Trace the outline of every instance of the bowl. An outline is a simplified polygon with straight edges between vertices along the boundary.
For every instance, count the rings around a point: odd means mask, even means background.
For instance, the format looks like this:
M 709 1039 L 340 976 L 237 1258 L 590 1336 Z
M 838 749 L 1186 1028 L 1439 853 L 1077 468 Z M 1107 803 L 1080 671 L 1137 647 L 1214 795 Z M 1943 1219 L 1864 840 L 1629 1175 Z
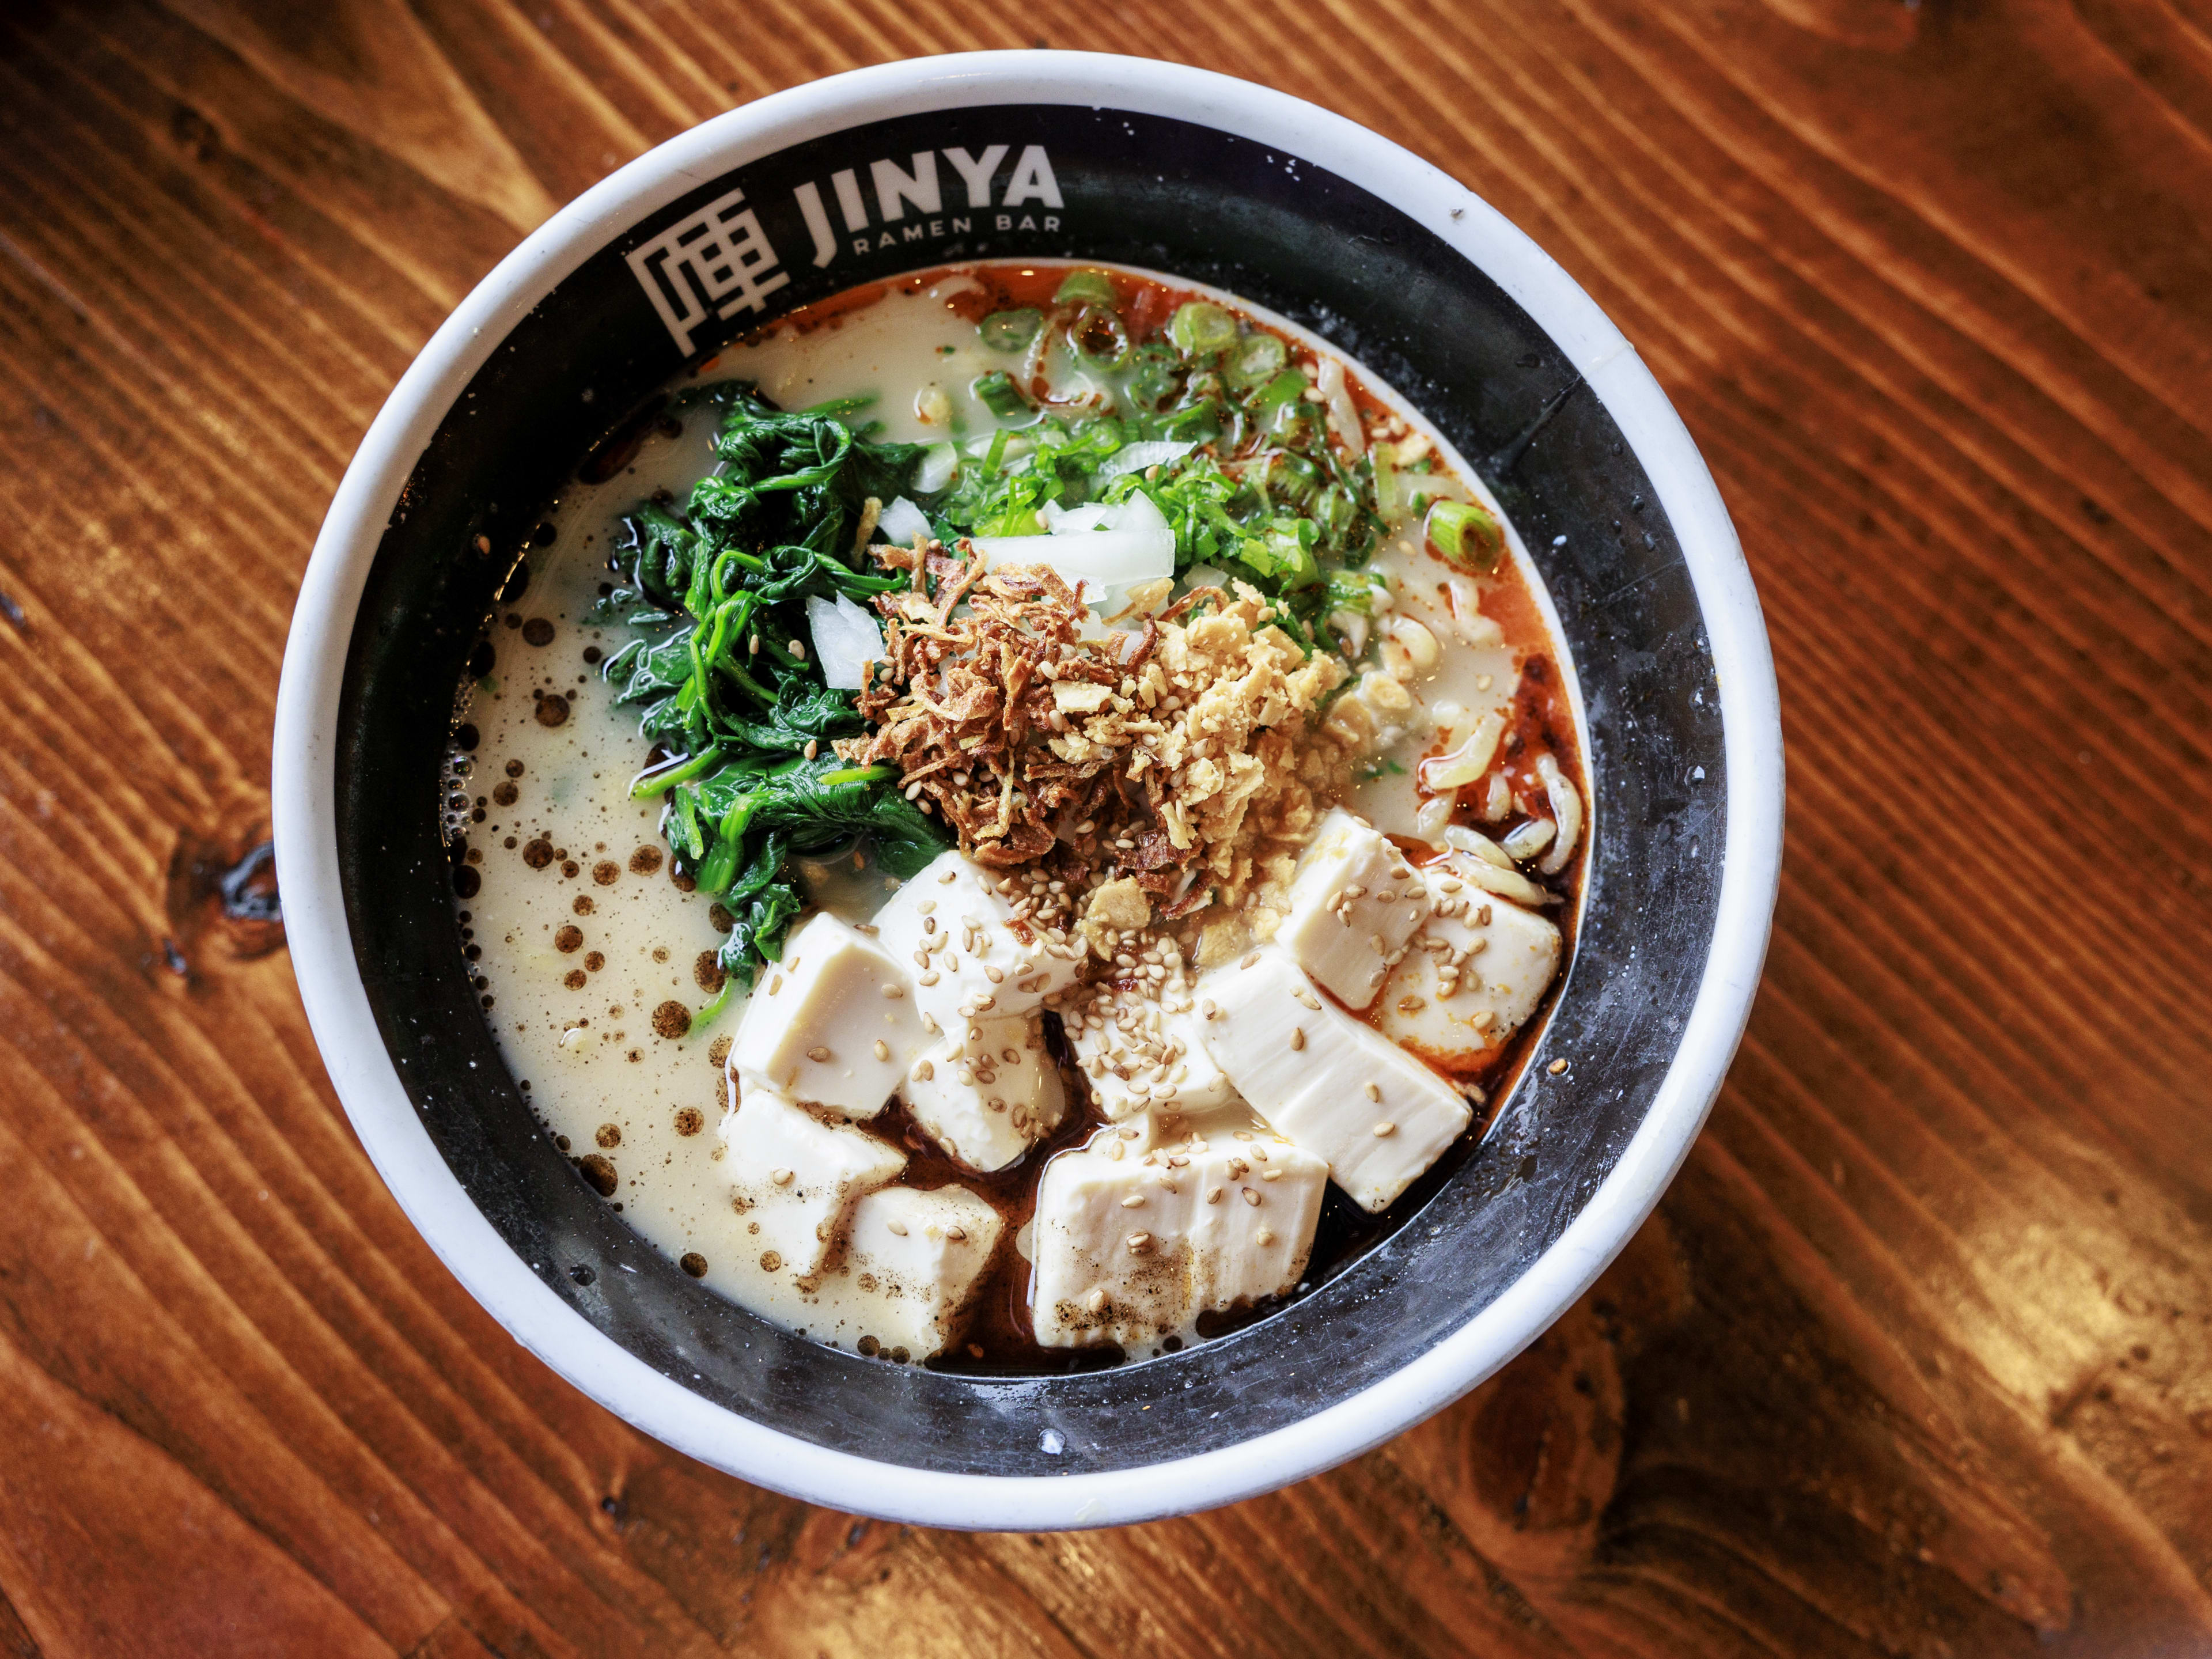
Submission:
M 471 293 L 413 362 L 372 424 L 337 491 L 303 580 L 285 656 L 274 743 L 276 858 L 291 955 L 314 1035 L 353 1127 L 405 1213 L 471 1293 L 532 1352 L 634 1426 L 728 1473 L 818 1504 L 917 1524 L 1032 1529 L 1127 1522 L 1246 1498 L 1347 1460 L 1436 1411 L 1500 1368 L 1585 1290 L 1652 1208 L 1697 1135 L 1744 1027 L 1766 944 L 1779 869 L 1784 769 L 1775 683 L 1754 590 L 1721 498 L 1688 434 L 1632 346 L 1553 259 L 1439 170 L 1352 122 L 1271 89 L 1182 66 L 1079 52 L 1018 52 L 934 58 L 858 70 L 762 99 L 658 146 L 555 215 Z M 1476 1149 L 1405 1225 L 1337 1276 L 1231 1335 L 1145 1362 L 1051 1377 L 978 1378 L 865 1358 L 794 1337 L 709 1292 L 642 1243 L 549 1143 L 503 1065 L 463 968 L 438 783 L 465 658 L 544 503 L 683 364 L 794 307 L 865 282 L 970 258 L 1093 258 L 1215 283 L 1316 331 L 1395 385 L 1485 476 L 1532 551 L 1577 671 L 1595 826 L 1576 950 L 1532 1060 Z M 887 165 L 918 179 L 926 150 L 946 158 L 939 188 L 869 202 L 840 183 Z

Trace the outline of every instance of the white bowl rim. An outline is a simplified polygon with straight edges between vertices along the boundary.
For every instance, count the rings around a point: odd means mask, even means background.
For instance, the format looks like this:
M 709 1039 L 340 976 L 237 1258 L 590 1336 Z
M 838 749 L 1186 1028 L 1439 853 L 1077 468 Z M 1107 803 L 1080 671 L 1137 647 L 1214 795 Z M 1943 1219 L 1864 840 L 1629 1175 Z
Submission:
M 639 1429 L 720 1470 L 810 1503 L 917 1525 L 1028 1530 L 1128 1523 L 1250 1498 L 1345 1462 L 1420 1421 L 1497 1372 L 1586 1290 L 1649 1214 L 1693 1144 L 1740 1042 L 1760 975 L 1780 874 L 1784 750 L 1771 654 L 1751 577 L 1719 492 L 1686 428 L 1633 347 L 1565 270 L 1496 210 L 1435 167 L 1356 123 L 1288 94 L 1210 71 L 1153 60 L 1072 52 L 1007 51 L 919 58 L 853 70 L 762 98 L 666 141 L 593 186 L 528 236 L 458 307 L 409 368 L 363 437 L 321 528 L 299 592 L 285 652 L 273 738 L 272 821 L 290 952 L 310 1025 L 350 1122 L 403 1210 L 451 1272 L 514 1338 L 585 1393 Z M 998 103 L 1114 107 L 1206 125 L 1303 158 L 1389 202 L 1470 258 L 1543 327 L 1598 397 L 1642 463 L 1678 540 L 1703 614 L 1722 702 L 1727 793 L 1723 866 L 1710 955 L 1670 1067 L 1620 1159 L 1558 1240 L 1492 1304 L 1415 1360 L 1358 1394 L 1291 1425 L 1218 1449 L 1148 1466 L 1066 1475 L 986 1475 L 914 1469 L 830 1449 L 761 1425 L 663 1376 L 598 1329 L 547 1285 L 473 1205 L 416 1115 L 375 1024 L 352 946 L 340 890 L 334 787 L 340 686 L 359 604 L 393 502 L 447 410 L 513 326 L 562 278 L 639 220 L 718 175 L 798 143 L 888 116 Z

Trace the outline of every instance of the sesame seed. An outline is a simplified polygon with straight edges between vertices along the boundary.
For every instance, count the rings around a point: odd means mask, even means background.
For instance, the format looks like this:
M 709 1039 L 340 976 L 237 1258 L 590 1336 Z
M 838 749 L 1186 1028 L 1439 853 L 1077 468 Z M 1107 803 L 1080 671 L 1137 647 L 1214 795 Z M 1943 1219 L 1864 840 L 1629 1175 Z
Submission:
M 1132 1208 L 1140 1206 L 1146 1201 L 1142 1193 L 1132 1193 L 1123 1198 L 1121 1201 L 1121 1207 Z
M 1310 1009 L 1317 1012 L 1321 1009 L 1321 1003 L 1310 988 L 1301 987 L 1293 994 L 1297 1000 Z
M 895 1236 L 902 1237 L 908 1236 L 908 1229 L 902 1222 L 894 1219 L 886 1224 L 887 1230 Z
M 1305 1035 L 1303 1027 L 1294 1027 L 1291 1035 L 1289 1046 L 1294 1051 L 1303 1050 L 1306 1045 Z
M 957 1224 L 946 1229 L 945 1236 L 948 1240 L 953 1242 L 965 1242 L 967 1236 L 963 1229 Z
M 1006 977 L 1005 971 L 994 965 L 987 965 L 984 970 L 987 979 L 995 984 L 1004 982 Z
M 1371 1102 L 1379 1103 L 1382 1097 L 1379 1085 L 1370 1080 L 1363 1087 L 1365 1097 Z
M 830 1060 L 832 1057 L 830 1049 L 819 1045 L 811 1048 L 806 1051 L 807 1058 L 815 1063 L 825 1063 Z
M 904 988 L 894 983 L 885 983 L 880 988 L 881 993 L 884 999 L 892 1000 L 902 1000 L 905 994 Z
M 919 976 L 919 983 L 925 988 L 935 987 L 940 981 L 940 975 L 934 969 L 926 969 Z
M 1248 954 L 1240 963 L 1240 969 L 1248 969 L 1257 964 L 1261 958 L 1261 953 L 1255 951 Z
M 1247 1186 L 1240 1188 L 1241 1196 L 1249 1206 L 1257 1206 L 1262 1203 L 1261 1195 L 1253 1188 Z
M 876 1058 L 880 1061 L 887 1061 L 890 1056 L 890 1052 L 887 1043 L 881 1038 L 876 1040 L 872 1045 Z
M 927 1059 L 923 1059 L 916 1062 L 913 1068 L 912 1076 L 916 1081 L 930 1081 L 933 1077 L 933 1062 Z
M 794 1172 L 788 1169 L 779 1168 L 773 1170 L 771 1176 L 772 1182 L 778 1186 L 788 1186 L 794 1179 Z
M 1261 1172 L 1260 1177 L 1262 1182 L 1273 1182 L 1279 1179 L 1283 1172 L 1279 1169 L 1268 1169 Z
M 917 913 L 926 917 L 931 916 L 936 908 L 936 901 L 928 899 L 924 899 L 917 903 L 915 907 Z
M 1152 1237 L 1148 1232 L 1138 1231 L 1128 1235 L 1125 1243 L 1132 1254 L 1142 1254 L 1151 1247 Z
M 1394 1122 L 1384 1121 L 1374 1126 L 1373 1133 L 1376 1138 L 1387 1138 L 1395 1133 L 1396 1127 Z
M 1106 1290 L 1100 1288 L 1093 1291 L 1087 1300 L 1087 1305 L 1093 1313 L 1103 1313 L 1109 1305 L 1109 1300 Z
M 1569 1061 L 1562 1058 L 1553 1060 L 1547 1069 L 1552 1074 L 1556 1075 L 1565 1073 L 1568 1068 Z
M 1263 1247 L 1272 1244 L 1274 1241 L 1275 1236 L 1272 1229 L 1263 1226 L 1256 1230 L 1255 1236 L 1256 1242 Z

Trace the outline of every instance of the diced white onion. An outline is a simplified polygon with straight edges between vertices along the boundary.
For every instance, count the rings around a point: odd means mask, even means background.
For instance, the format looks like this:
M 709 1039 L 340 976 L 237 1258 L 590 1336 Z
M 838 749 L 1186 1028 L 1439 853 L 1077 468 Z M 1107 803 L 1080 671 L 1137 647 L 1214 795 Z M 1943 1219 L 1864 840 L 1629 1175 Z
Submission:
M 806 611 L 816 656 L 823 669 L 826 684 L 833 689 L 858 690 L 865 686 L 867 664 L 884 657 L 884 640 L 875 617 L 842 593 L 833 604 L 816 597 L 806 599 Z
M 1229 579 L 1225 572 L 1210 565 L 1194 564 L 1185 573 L 1184 580 L 1189 589 L 1226 586 Z
M 1536 818 L 1525 820 L 1507 834 L 1500 843 L 1503 849 L 1516 861 L 1526 862 L 1544 850 L 1552 842 L 1558 831 L 1550 820 Z
M 1545 874 L 1556 874 L 1565 869 L 1574 851 L 1583 826 L 1583 811 L 1581 798 L 1572 781 L 1567 778 L 1549 753 L 1539 757 L 1535 768 L 1546 787 L 1557 822 L 1557 839 L 1538 867 Z
M 927 518 L 921 509 L 907 498 L 900 496 L 882 511 L 876 527 L 876 538 L 878 541 L 902 546 L 911 546 L 915 535 L 928 535 L 930 527 Z
M 1044 537 L 997 537 L 973 538 L 971 543 L 991 565 L 1037 563 L 1048 565 L 1070 582 L 1088 581 L 1096 598 L 1104 599 L 1104 590 L 1174 574 L 1175 539 L 1166 520 L 1149 497 L 1140 493 L 1110 508 L 1094 505 L 1064 511 L 1050 505 L 1044 510 L 1052 531 Z
M 1196 447 L 1195 441 L 1139 441 L 1127 445 L 1107 459 L 1099 467 L 1095 477 L 1102 483 L 1127 473 L 1141 472 L 1155 465 L 1164 465 L 1189 454 Z
M 1346 386 L 1343 365 L 1334 358 L 1322 357 L 1319 366 L 1316 380 L 1327 404 L 1329 423 L 1338 438 L 1355 457 L 1366 453 L 1366 442 L 1357 405 Z
M 1421 762 L 1418 775 L 1421 787 L 1431 793 L 1446 793 L 1479 781 L 1489 769 L 1505 730 L 1505 720 L 1495 709 L 1480 719 L 1468 736 L 1456 749 Z
M 926 494 L 934 493 L 948 487 L 957 474 L 959 465 L 959 454 L 954 445 L 947 441 L 931 444 L 925 451 L 916 471 L 914 487 Z
M 1054 502 L 1047 502 L 1038 510 L 1049 534 L 1069 534 L 1099 531 L 1110 527 L 1109 520 L 1113 510 L 1101 504 L 1093 503 L 1073 508 L 1063 507 Z
M 1069 581 L 1086 580 L 1098 598 L 1104 598 L 1103 590 L 1173 573 L 1173 536 L 1157 537 L 1143 532 L 1101 531 L 1061 536 L 978 538 L 972 544 L 992 566 L 1044 563 Z
M 1152 532 L 1167 536 L 1172 548 L 1172 532 L 1168 522 L 1151 496 L 1139 491 L 1109 510 L 1105 526 L 1110 530 Z

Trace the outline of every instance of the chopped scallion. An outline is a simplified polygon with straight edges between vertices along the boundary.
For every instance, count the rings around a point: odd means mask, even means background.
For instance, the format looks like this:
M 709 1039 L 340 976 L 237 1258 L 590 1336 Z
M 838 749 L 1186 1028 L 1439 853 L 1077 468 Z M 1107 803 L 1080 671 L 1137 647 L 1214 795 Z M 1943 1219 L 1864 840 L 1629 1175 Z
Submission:
M 1024 307 L 990 313 L 978 325 L 979 336 L 987 348 L 1002 353 L 1017 353 L 1028 346 L 1042 325 L 1042 315 L 1036 307 Z
M 1221 306 L 1205 301 L 1190 301 L 1179 307 L 1170 319 L 1168 332 L 1171 342 L 1186 356 L 1196 356 L 1224 349 L 1237 339 L 1237 325 L 1235 318 Z
M 1002 419 L 1019 418 L 1031 412 L 1028 401 L 1010 374 L 1002 370 L 992 370 L 978 377 L 971 385 L 972 392 L 994 415 Z
M 1071 272 L 1064 278 L 1054 295 L 1054 304 L 1094 304 L 1111 308 L 1118 307 L 1119 296 L 1110 279 L 1102 272 L 1090 270 L 1079 270 Z
M 1478 504 L 1439 501 L 1430 507 L 1425 525 L 1427 539 L 1447 562 L 1462 569 L 1479 574 L 1495 570 L 1504 550 L 1502 527 L 1494 515 Z

